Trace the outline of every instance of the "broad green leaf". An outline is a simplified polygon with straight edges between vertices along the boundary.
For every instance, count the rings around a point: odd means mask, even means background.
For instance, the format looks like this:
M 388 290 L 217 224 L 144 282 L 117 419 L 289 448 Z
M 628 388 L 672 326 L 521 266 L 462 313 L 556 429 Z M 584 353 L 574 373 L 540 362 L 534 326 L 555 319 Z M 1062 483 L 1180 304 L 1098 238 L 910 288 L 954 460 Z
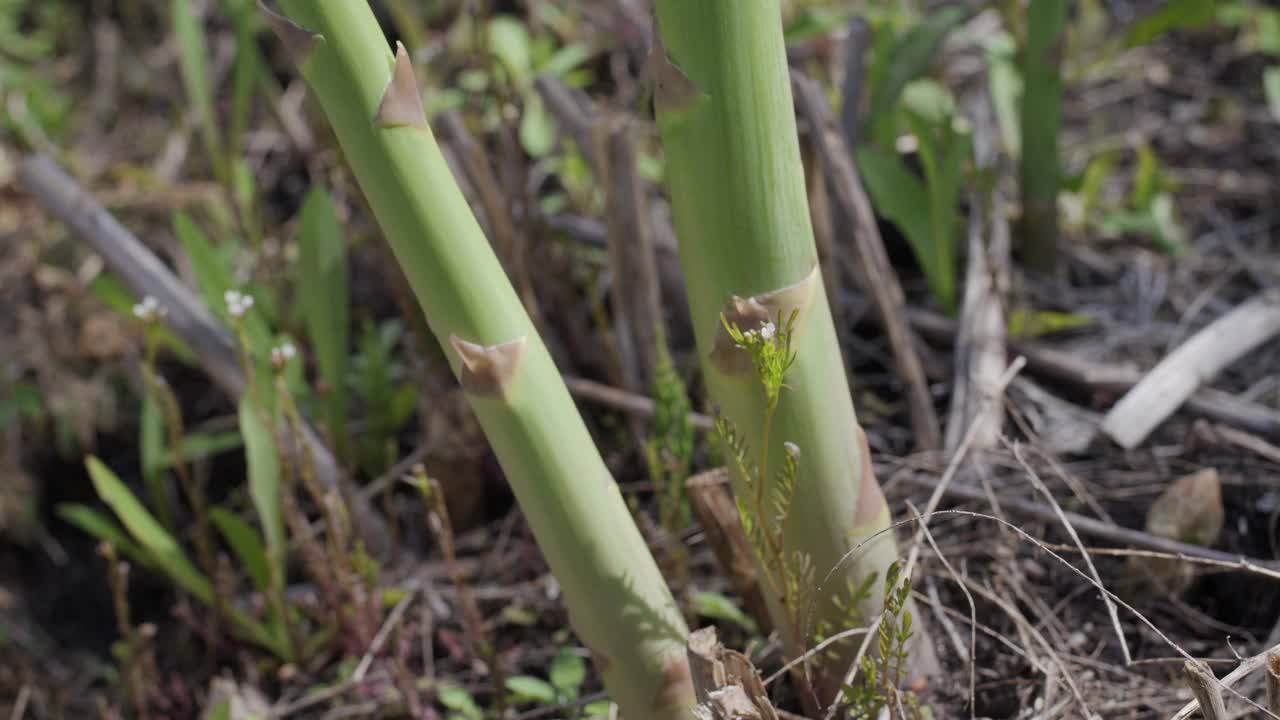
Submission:
M 250 495 L 262 526 L 270 567 L 274 566 L 282 579 L 286 548 L 286 538 L 281 504 L 279 460 L 272 430 L 263 422 L 250 396 L 241 398 L 239 409 L 240 428 L 244 439 Z
M 212 595 L 208 580 L 192 565 L 174 539 L 143 506 L 123 482 L 108 468 L 95 457 L 89 456 L 86 460 L 86 465 L 98 495 L 107 503 L 130 534 L 155 560 L 157 566 L 188 593 L 207 604 L 211 601 Z
M 239 516 L 223 508 L 215 507 L 210 512 L 211 519 L 230 547 L 240 564 L 248 574 L 257 590 L 266 593 L 270 588 L 269 562 L 262 541 L 254 528 Z
M 594 54 L 588 47 L 573 42 L 555 51 L 539 70 L 539 74 L 548 73 L 558 77 L 563 77 L 576 69 L 591 59 Z
M 548 678 L 552 686 L 562 695 L 569 699 L 575 699 L 586 678 L 586 664 L 582 657 L 569 648 L 562 648 L 552 660 L 548 673 Z
M 298 290 L 303 306 L 302 311 L 320 375 L 326 388 L 322 395 L 326 404 L 328 429 L 340 457 L 346 457 L 347 431 L 350 304 L 349 300 L 346 244 L 328 192 L 317 186 L 308 193 L 303 205 L 299 241 L 301 270 L 298 280 Z
M 610 712 L 611 700 L 603 699 L 588 704 L 582 709 L 586 718 L 600 718 L 607 717 Z
M 543 105 L 539 96 L 532 94 L 525 95 L 526 102 L 521 116 L 519 128 L 519 139 L 524 150 L 533 158 L 541 158 L 546 156 L 553 148 L 556 136 L 556 126 L 554 121 Z
M 902 91 L 902 106 L 933 124 L 948 123 L 955 114 L 955 101 L 949 90 L 934 80 L 927 78 L 923 78 L 909 83 Z
M 934 11 L 899 40 L 893 49 L 888 64 L 873 90 L 867 118 L 867 126 L 870 130 L 869 135 L 873 142 L 891 145 L 894 132 L 892 118 L 903 88 L 912 81 L 924 75 L 949 32 L 968 16 L 968 11 L 957 5 L 948 5 Z
M 540 678 L 526 675 L 518 675 L 507 678 L 505 682 L 505 687 L 516 696 L 518 701 L 527 701 L 545 705 L 555 704 L 557 697 L 556 688 Z
M 526 26 L 518 19 L 509 15 L 496 15 L 488 22 L 488 36 L 490 52 L 496 56 L 510 74 L 513 82 L 520 85 L 531 79 L 533 72 L 530 38 Z
M 62 503 L 55 508 L 58 516 L 68 523 L 93 536 L 114 546 L 117 551 L 142 567 L 153 570 L 158 569 L 155 560 L 122 529 L 113 519 L 91 507 L 76 503 Z
M 1146 45 L 1161 35 L 1173 30 L 1200 28 L 1213 21 L 1216 3 L 1206 0 L 1169 0 L 1158 10 L 1134 23 L 1125 37 L 1125 46 L 1134 47 Z
M 912 118 L 912 124 L 920 140 L 920 154 L 925 170 L 930 202 L 931 224 L 934 234 L 932 266 L 934 275 L 929 279 L 933 292 L 947 312 L 953 312 L 956 305 L 956 279 L 955 260 L 957 243 L 961 227 L 958 206 L 966 159 L 970 156 L 969 136 L 956 131 L 950 118 L 944 118 L 936 127 L 930 127 L 920 118 Z
M 904 166 L 895 154 L 876 145 L 866 145 L 856 149 L 857 164 L 876 210 L 891 221 L 902 231 L 927 278 L 933 278 L 942 270 L 934 260 L 937 254 L 932 247 L 935 235 L 932 218 L 929 190 L 923 181 Z
M 720 593 L 708 592 L 696 592 L 692 598 L 695 611 L 701 616 L 733 623 L 738 625 L 750 634 L 756 634 L 758 630 L 755 621 L 738 607 L 733 601 Z
M 454 711 L 467 720 L 479 720 L 483 714 L 470 693 L 458 686 L 450 684 L 441 684 L 437 690 L 437 698 L 444 707 Z

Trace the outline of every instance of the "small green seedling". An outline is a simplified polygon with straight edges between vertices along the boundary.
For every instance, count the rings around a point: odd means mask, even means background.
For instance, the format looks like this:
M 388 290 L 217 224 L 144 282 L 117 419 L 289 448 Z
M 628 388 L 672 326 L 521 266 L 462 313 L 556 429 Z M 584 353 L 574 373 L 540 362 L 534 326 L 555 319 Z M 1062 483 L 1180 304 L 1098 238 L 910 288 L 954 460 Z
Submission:
M 450 711 L 446 720 L 483 720 L 484 714 L 472 696 L 467 690 L 457 685 L 447 684 L 440 686 L 437 690 L 437 699 L 439 703 Z
M 511 704 L 532 704 L 548 707 L 553 707 L 574 702 L 580 697 L 582 687 L 587 677 L 586 663 L 578 652 L 572 648 L 562 648 L 552 660 L 545 680 L 531 675 L 517 675 L 506 679 L 505 687 L 511 694 Z

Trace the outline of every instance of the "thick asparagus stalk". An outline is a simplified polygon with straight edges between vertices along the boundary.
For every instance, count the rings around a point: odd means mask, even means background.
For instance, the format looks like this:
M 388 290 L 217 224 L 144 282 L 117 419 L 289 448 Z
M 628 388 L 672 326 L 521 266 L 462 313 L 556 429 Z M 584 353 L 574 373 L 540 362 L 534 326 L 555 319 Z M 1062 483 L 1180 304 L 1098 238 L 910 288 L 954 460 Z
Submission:
M 807 562 L 812 566 L 812 582 L 801 582 L 798 593 L 775 587 L 771 603 L 773 626 L 783 631 L 789 652 L 793 657 L 812 645 L 816 633 L 831 633 L 874 618 L 882 606 L 881 584 L 863 585 L 871 573 L 883 579 L 897 552 L 891 533 L 867 539 L 887 527 L 890 515 L 872 471 L 865 436 L 858 424 L 818 262 L 808 210 L 778 0 L 656 0 L 658 28 L 651 70 L 655 79 L 655 110 L 666 155 L 666 175 L 698 348 L 709 393 L 755 458 L 765 449 L 767 471 L 759 475 L 772 480 L 789 459 L 783 443 L 795 443 L 800 459 L 783 534 L 783 560 L 793 569 Z M 788 316 L 797 312 L 793 337 L 796 360 L 785 376 L 786 386 L 769 423 L 768 399 L 743 350 L 735 348 L 722 324 L 721 315 L 747 331 Z M 829 701 L 858 643 L 848 643 L 836 659 L 820 663 L 818 696 Z M 754 493 L 750 473 L 735 467 L 734 484 L 739 498 Z M 776 522 L 772 512 L 753 519 L 764 526 Z M 843 607 L 856 599 L 857 613 Z
M 450 172 L 426 121 L 410 59 L 402 46 L 393 57 L 371 10 L 363 0 L 287 0 L 280 3 L 288 17 L 266 13 L 324 109 L 347 159 L 455 372 L 503 468 L 540 547 L 559 582 L 577 636 L 592 652 L 610 695 L 628 718 L 691 718 L 693 699 L 683 647 L 687 630 L 670 593 L 553 362 Z

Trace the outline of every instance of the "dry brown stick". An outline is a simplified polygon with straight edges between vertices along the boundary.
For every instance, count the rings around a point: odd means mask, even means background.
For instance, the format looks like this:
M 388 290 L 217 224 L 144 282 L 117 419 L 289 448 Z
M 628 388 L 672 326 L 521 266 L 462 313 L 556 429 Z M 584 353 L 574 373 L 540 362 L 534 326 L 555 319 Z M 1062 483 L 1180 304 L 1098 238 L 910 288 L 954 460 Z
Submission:
M 660 293 L 649 214 L 636 164 L 635 151 L 630 135 L 632 123 L 620 116 L 609 131 L 606 149 L 608 187 L 607 202 L 609 258 L 612 277 L 611 286 L 615 327 L 627 389 L 641 393 L 650 387 L 657 356 L 661 323 Z
M 548 74 L 536 78 L 535 85 L 544 104 L 560 126 L 564 128 L 573 139 L 578 149 L 599 178 L 605 177 L 604 168 L 605 157 L 604 140 L 589 99 L 580 95 L 553 75 Z
M 1251 452 L 1258 456 L 1280 466 L 1280 447 L 1270 443 L 1253 434 L 1220 424 L 1211 424 L 1203 420 L 1198 420 L 1193 426 L 1192 432 L 1194 438 L 1210 443 L 1225 443 Z
M 1121 447 L 1132 449 L 1145 440 L 1151 432 L 1189 398 L 1202 383 L 1215 376 L 1222 370 L 1280 332 L 1280 289 L 1271 289 L 1260 294 L 1199 331 L 1161 361 L 1115 405 L 1104 419 L 1102 429 Z
M 1224 567 L 1246 569 L 1250 566 L 1273 572 L 1280 571 L 1280 562 L 1256 559 L 1159 537 L 1145 532 L 1115 525 L 1075 513 L 1063 511 L 1065 516 L 1078 533 L 1118 543 L 1186 558 L 1198 558 L 1222 564 Z M 1059 517 L 1051 508 L 1023 499 L 1000 497 L 1000 508 L 1023 518 L 1059 523 Z M 983 490 L 953 483 L 944 490 L 946 495 L 974 502 L 986 503 L 990 500 Z M 927 489 L 935 489 L 940 481 L 925 474 L 913 473 L 903 478 L 907 482 Z
M 939 448 L 941 437 L 939 422 L 929 391 L 923 368 L 914 345 L 913 335 L 904 313 L 905 297 L 895 271 L 888 258 L 873 211 L 853 165 L 850 152 L 834 127 L 833 115 L 818 83 L 793 71 L 792 80 L 799 114 L 807 119 L 814 141 L 821 146 L 818 155 L 828 182 L 834 190 L 834 199 L 856 226 L 853 236 L 862 282 L 872 296 L 890 344 L 898 373 L 906 386 L 912 426 L 917 448 L 923 450 Z
M 1196 698 L 1203 716 L 1205 720 L 1227 720 L 1226 710 L 1221 690 L 1218 685 L 1216 677 L 1205 663 L 1199 661 L 1189 660 L 1184 662 L 1184 671 L 1187 677 L 1188 683 Z
M 1231 688 L 1239 681 L 1267 663 L 1267 658 L 1275 653 L 1280 652 L 1280 644 L 1263 652 L 1245 659 L 1231 672 L 1216 682 L 1219 688 Z M 1172 716 L 1171 720 L 1187 720 L 1201 706 L 1198 699 L 1187 703 L 1176 713 Z
M 655 403 L 651 398 L 586 379 L 567 375 L 563 378 L 572 395 L 647 418 L 653 417 L 655 410 Z M 687 417 L 693 426 L 701 430 L 710 430 L 714 428 L 714 421 L 708 416 L 695 412 L 690 412 Z
M 655 271 L 659 284 L 658 318 L 662 319 L 661 308 L 667 307 L 667 328 L 679 331 L 689 331 L 688 308 L 683 278 L 678 260 L 676 235 L 669 216 L 658 211 L 659 204 L 652 202 L 656 190 L 652 184 L 633 172 L 637 195 L 637 217 L 643 213 L 652 250 Z M 573 139 L 597 178 L 602 182 L 609 178 L 610 154 L 615 152 L 590 99 L 565 85 L 552 75 L 539 77 L 536 84 L 545 105 L 557 122 Z M 576 240 L 604 246 L 608 245 L 609 227 L 592 219 L 560 215 L 548 218 L 549 225 L 570 233 Z M 634 155 L 628 163 L 635 168 Z
M 516 231 L 510 208 L 497 176 L 483 148 L 468 131 L 460 113 L 455 110 L 446 110 L 438 115 L 436 122 L 442 139 L 454 149 L 456 158 L 475 192 L 489 235 L 497 253 L 510 273 L 516 244 Z
M 1266 654 L 1265 673 L 1266 700 L 1268 712 L 1280 717 L 1280 653 L 1273 649 Z
M 944 438 L 944 449 L 954 451 L 970 423 L 979 426 L 971 448 L 976 451 L 992 449 L 998 444 L 1002 433 L 1004 406 L 997 398 L 988 398 L 1003 372 L 1006 355 L 1005 303 L 1009 288 L 1010 234 L 1004 208 L 1004 190 L 996 146 L 991 106 L 984 88 L 971 99 L 975 164 L 979 172 L 992 174 L 990 186 L 972 191 L 965 287 L 954 356 L 955 367 L 951 405 Z
M 756 622 L 761 633 L 768 636 L 771 626 L 769 611 L 759 583 L 753 551 L 740 522 L 738 511 L 729 486 L 728 468 L 720 467 L 690 477 L 686 482 L 686 495 L 721 569 L 729 579 L 735 593 L 742 598 L 746 611 Z
M 1125 392 L 1143 378 L 1136 365 L 1094 362 L 1032 341 L 1016 341 L 1009 342 L 1009 353 L 1025 356 L 1029 368 L 1033 373 L 1101 392 Z M 1280 412 L 1211 388 L 1200 388 L 1185 404 L 1191 411 L 1236 427 L 1241 427 L 1264 436 L 1280 437 Z M 923 309 L 909 308 L 907 314 L 911 325 L 923 336 L 935 342 L 953 343 L 957 330 L 955 322 L 941 315 Z
M 849 21 L 845 43 L 844 76 L 842 86 L 841 124 L 845 142 L 847 147 L 856 147 L 859 139 L 862 100 L 865 77 L 865 61 L 870 29 L 868 22 L 856 13 Z
M 810 218 L 819 262 L 828 297 L 835 298 L 843 297 L 841 269 L 848 263 L 849 258 L 839 256 L 835 250 L 836 227 L 848 227 L 848 222 L 842 217 L 837 225 L 836 218 L 841 214 L 838 208 L 833 207 L 821 157 L 823 149 L 812 133 L 808 133 L 801 147 Z M 845 306 L 841 303 L 832 303 L 832 311 L 836 318 L 837 327 L 850 331 L 840 312 Z
M 21 181 L 45 208 L 68 226 L 100 255 L 107 267 L 139 297 L 152 296 L 167 310 L 167 324 L 190 348 L 201 367 L 228 396 L 239 399 L 246 386 L 232 338 L 189 289 L 147 248 L 81 187 L 49 158 L 43 155 L 33 155 L 24 159 L 19 172 Z M 336 460 L 309 424 L 303 424 L 303 444 L 311 455 L 318 480 L 327 487 L 340 489 L 359 533 L 371 553 L 382 558 L 388 557 L 392 549 L 386 524 L 366 501 L 351 491 Z

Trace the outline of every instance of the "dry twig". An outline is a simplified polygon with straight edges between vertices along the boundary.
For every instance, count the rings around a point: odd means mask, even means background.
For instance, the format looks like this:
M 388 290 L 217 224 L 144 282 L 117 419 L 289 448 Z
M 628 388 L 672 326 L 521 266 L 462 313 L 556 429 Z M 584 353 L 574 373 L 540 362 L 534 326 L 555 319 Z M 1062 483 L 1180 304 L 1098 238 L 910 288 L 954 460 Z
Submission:
M 1231 364 L 1280 332 L 1280 288 L 1264 292 L 1201 330 L 1171 353 L 1117 403 L 1104 419 L 1102 428 L 1119 446 L 1129 449 L 1136 447 L 1162 422 L 1190 397 L 1200 385 Z
M 888 258 L 873 211 L 853 165 L 850 152 L 834 127 L 832 113 L 818 83 L 793 71 L 792 81 L 800 114 L 807 118 L 813 140 L 820 148 L 817 154 L 838 205 L 856 225 L 853 238 L 863 285 L 872 296 L 891 347 L 898 373 L 907 387 L 911 422 L 918 450 L 936 449 L 941 442 L 939 422 L 920 360 L 914 345 L 914 336 L 904 315 L 905 297 L 895 271 Z
M 996 447 L 1002 433 L 1003 405 L 997 397 L 985 402 L 987 396 L 997 385 L 1005 364 L 1006 348 L 1005 303 L 1009 288 L 1010 234 L 1004 207 L 1004 190 L 994 135 L 992 112 L 986 93 L 982 91 L 972 101 L 974 160 L 979 171 L 995 175 L 988 189 L 980 188 L 972 193 L 965 287 L 955 350 L 952 400 L 943 447 L 952 452 L 959 443 L 963 429 L 973 424 L 979 425 L 972 450 L 984 450 Z

